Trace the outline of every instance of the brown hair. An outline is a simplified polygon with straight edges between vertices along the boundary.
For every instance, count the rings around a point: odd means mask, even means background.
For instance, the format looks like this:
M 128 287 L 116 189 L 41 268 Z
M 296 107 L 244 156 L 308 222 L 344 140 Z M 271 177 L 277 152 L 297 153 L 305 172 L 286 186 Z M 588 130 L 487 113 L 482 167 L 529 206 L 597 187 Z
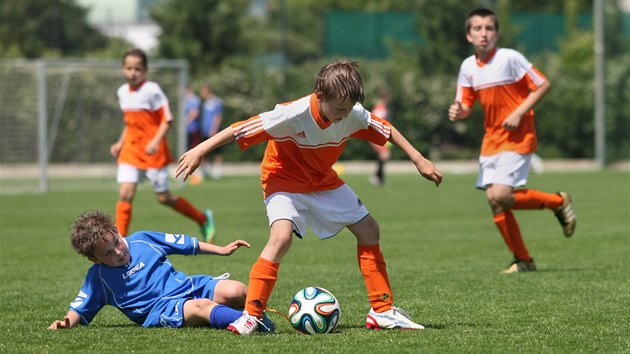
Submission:
M 472 10 L 467 16 L 465 24 L 466 29 L 466 33 L 469 33 L 471 27 L 470 20 L 471 18 L 475 16 L 486 17 L 491 17 L 494 19 L 496 32 L 499 32 L 499 22 L 495 12 L 489 9 L 485 8 L 479 8 Z
M 322 67 L 319 73 L 316 77 L 316 81 L 314 87 L 314 92 L 322 94 L 325 100 L 344 99 L 349 99 L 353 101 L 362 103 L 364 99 L 364 92 L 363 81 L 358 69 L 358 62 L 345 59 L 341 59 Z
M 127 51 L 123 57 L 123 66 L 125 61 L 128 56 L 132 56 L 140 58 L 145 69 L 148 69 L 148 61 L 146 53 L 141 49 L 137 48 L 132 48 Z
M 71 235 L 71 241 L 73 249 L 80 254 L 89 258 L 94 257 L 94 247 L 118 235 L 118 231 L 110 216 L 100 211 L 87 211 L 82 214 L 73 221 L 70 231 Z

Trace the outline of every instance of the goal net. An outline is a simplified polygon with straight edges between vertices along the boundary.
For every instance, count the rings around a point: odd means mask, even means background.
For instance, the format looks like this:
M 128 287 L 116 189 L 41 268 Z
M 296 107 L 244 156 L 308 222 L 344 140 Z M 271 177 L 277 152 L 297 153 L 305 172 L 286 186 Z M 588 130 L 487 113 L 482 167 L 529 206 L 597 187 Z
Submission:
M 124 125 L 123 118 L 116 95 L 117 88 L 124 83 L 120 60 L 67 60 L 0 61 L 0 194 L 49 190 L 48 181 L 51 175 L 64 169 L 72 173 L 92 171 L 98 175 L 105 166 L 115 170 L 115 161 L 108 149 L 119 137 Z M 169 132 L 168 139 L 174 157 L 184 152 L 185 144 L 185 121 L 183 115 L 183 97 L 188 78 L 188 63 L 182 60 L 156 60 L 149 63 L 149 79 L 158 83 L 169 98 L 171 110 L 176 119 Z

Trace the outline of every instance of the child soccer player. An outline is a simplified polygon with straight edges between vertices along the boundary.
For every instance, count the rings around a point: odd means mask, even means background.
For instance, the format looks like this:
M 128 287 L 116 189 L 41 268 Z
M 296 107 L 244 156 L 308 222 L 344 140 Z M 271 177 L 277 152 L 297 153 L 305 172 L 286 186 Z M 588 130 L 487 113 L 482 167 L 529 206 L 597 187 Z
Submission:
M 157 83 L 146 80 L 148 66 L 146 54 L 141 49 L 130 49 L 123 58 L 123 72 L 128 82 L 117 90 L 120 106 L 124 113 L 125 126 L 119 140 L 109 148 L 112 155 L 118 158 L 117 180 L 119 184 L 119 199 L 116 205 L 116 225 L 121 235 L 127 236 L 132 213 L 132 204 L 138 185 L 145 177 L 149 179 L 160 203 L 168 206 L 198 223 L 201 228 L 204 241 L 212 243 L 214 239 L 215 228 L 212 214 L 208 209 L 204 212 L 196 208 L 184 198 L 172 195 L 169 191 L 168 178 L 168 164 L 173 161 L 166 139 L 166 135 L 173 117 L 170 110 L 167 97 Z
M 385 182 L 385 163 L 390 160 L 391 154 L 389 144 L 381 145 L 370 143 L 371 146 L 376 156 L 377 168 L 375 172 L 370 179 L 371 183 L 377 186 L 382 186 Z M 378 94 L 378 97 L 371 111 L 375 115 L 385 120 L 389 121 L 389 104 L 392 97 L 388 89 L 381 89 Z
M 407 154 L 423 177 L 439 185 L 443 179 L 438 169 L 408 142 L 402 134 L 388 122 L 370 113 L 360 104 L 364 99 L 363 81 L 356 62 L 339 60 L 323 67 L 317 76 L 313 93 L 289 103 L 278 105 L 272 110 L 233 124 L 180 157 L 176 175 L 186 179 L 200 164 L 205 155 L 216 148 L 235 140 L 243 150 L 257 143 L 268 142 L 261 166 L 261 179 L 270 229 L 269 240 L 250 272 L 249 287 L 243 316 L 228 326 L 229 330 L 241 335 L 250 335 L 258 328 L 277 277 L 280 263 L 291 247 L 294 233 L 299 238 L 305 236 L 307 224 L 321 240 L 334 236 L 346 227 L 356 236 L 358 261 L 366 286 L 371 307 L 367 316 L 366 327 L 375 329 L 390 328 L 421 329 L 425 327 L 412 321 L 404 311 L 393 306 L 393 297 L 384 259 L 379 247 L 380 232 L 378 224 L 357 196 L 336 173 L 332 167 L 341 154 L 349 138 L 355 137 L 382 145 L 389 141 L 400 148 Z
M 200 254 L 230 255 L 240 247 L 250 247 L 249 243 L 238 239 L 223 247 L 201 242 L 187 235 L 147 231 L 139 231 L 123 239 L 108 215 L 98 211 L 91 211 L 83 214 L 74 221 L 71 228 L 71 241 L 74 249 L 94 263 L 87 273 L 83 286 L 63 320 L 55 320 L 48 329 L 72 328 L 79 324 L 88 325 L 105 305 L 115 306 L 132 321 L 145 327 L 210 326 L 214 328 L 224 328 L 242 315 L 242 310 L 246 294 L 246 287 L 243 283 L 228 279 L 229 273 L 216 277 L 205 275 L 189 276 L 174 269 L 167 256 L 171 254 L 195 255 Z M 273 331 L 273 324 L 265 316 L 265 325 L 259 328 L 266 331 Z
M 565 236 L 570 238 L 576 227 L 576 217 L 572 208 L 570 195 L 566 192 L 548 193 L 532 189 L 515 189 L 526 184 L 531 160 L 537 146 L 533 107 L 540 101 L 550 87 L 549 81 L 521 54 L 515 50 L 495 47 L 499 37 L 499 24 L 494 11 L 482 8 L 471 11 L 466 20 L 467 39 L 475 47 L 475 54 L 464 60 L 460 68 L 455 102 L 450 106 L 448 115 L 451 122 L 469 118 L 475 101 L 479 100 L 485 115 L 485 131 L 480 154 L 480 172 L 476 187 L 484 190 L 492 211 L 494 222 L 514 257 L 512 264 L 502 272 L 512 273 L 536 270 L 536 264 L 526 248 L 512 210 L 525 209 L 548 209 L 553 211 L 561 224 Z

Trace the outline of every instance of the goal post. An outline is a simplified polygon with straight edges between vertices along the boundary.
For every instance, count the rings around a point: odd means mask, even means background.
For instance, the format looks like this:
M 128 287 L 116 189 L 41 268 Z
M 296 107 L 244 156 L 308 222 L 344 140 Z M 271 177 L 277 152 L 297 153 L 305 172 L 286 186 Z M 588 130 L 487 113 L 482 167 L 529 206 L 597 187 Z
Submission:
M 91 165 L 114 164 L 114 160 L 109 151 L 109 146 L 117 140 L 124 126 L 123 117 L 116 95 L 116 89 L 126 81 L 121 73 L 121 60 L 60 59 L 42 60 L 0 60 L 0 194 L 49 190 L 49 173 L 51 166 L 78 165 L 87 168 Z M 183 114 L 189 67 L 187 60 L 154 60 L 149 62 L 148 80 L 157 82 L 167 95 L 175 121 L 168 134 L 169 144 L 173 154 L 179 156 L 186 150 L 186 119 Z

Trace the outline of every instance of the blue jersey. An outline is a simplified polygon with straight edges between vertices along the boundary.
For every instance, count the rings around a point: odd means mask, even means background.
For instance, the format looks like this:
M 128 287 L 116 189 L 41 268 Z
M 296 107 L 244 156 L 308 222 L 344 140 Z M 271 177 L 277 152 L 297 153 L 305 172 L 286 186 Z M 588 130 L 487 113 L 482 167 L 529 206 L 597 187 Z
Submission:
M 200 98 L 194 94 L 190 94 L 192 95 L 187 96 L 185 101 L 184 112 L 185 115 L 188 119 L 188 116 L 192 110 L 199 109 L 200 102 Z M 199 113 L 198 111 L 197 117 L 198 118 L 188 123 L 187 129 L 188 133 L 194 133 L 200 129 L 200 124 Z
M 198 239 L 191 236 L 147 231 L 139 231 L 123 239 L 128 244 L 130 255 L 130 262 L 127 266 L 113 267 L 102 264 L 95 264 L 89 269 L 82 287 L 77 297 L 70 305 L 70 309 L 78 313 L 82 324 L 86 325 L 90 323 L 98 312 L 107 304 L 116 307 L 134 322 L 140 324 L 144 323 L 155 304 L 161 301 L 180 298 L 186 298 L 201 285 L 191 277 L 183 273 L 176 271 L 166 256 L 172 254 L 196 255 L 198 251 Z
M 202 137 L 206 138 L 210 137 L 210 131 L 212 127 L 217 116 L 222 114 L 223 109 L 223 105 L 222 101 L 219 97 L 215 96 L 210 99 L 205 100 L 202 106 L 200 123 L 201 133 Z M 217 129 L 220 130 L 220 127 Z

